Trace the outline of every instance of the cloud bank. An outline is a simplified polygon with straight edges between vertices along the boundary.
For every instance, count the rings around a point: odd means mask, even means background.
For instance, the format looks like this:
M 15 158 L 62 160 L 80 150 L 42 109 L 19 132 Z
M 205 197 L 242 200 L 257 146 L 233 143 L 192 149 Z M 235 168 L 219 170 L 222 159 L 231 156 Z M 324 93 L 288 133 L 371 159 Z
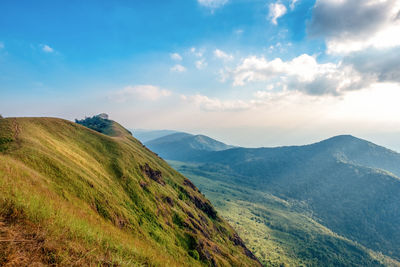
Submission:
M 251 56 L 244 59 L 231 73 L 234 86 L 242 86 L 248 83 L 255 82 L 265 82 L 272 89 L 295 91 L 299 91 L 311 95 L 339 95 L 346 91 L 359 89 L 368 85 L 362 74 L 358 72 L 350 65 L 340 63 L 318 63 L 314 56 L 303 54 L 289 61 L 283 61 L 280 57 L 270 61 L 262 57 Z

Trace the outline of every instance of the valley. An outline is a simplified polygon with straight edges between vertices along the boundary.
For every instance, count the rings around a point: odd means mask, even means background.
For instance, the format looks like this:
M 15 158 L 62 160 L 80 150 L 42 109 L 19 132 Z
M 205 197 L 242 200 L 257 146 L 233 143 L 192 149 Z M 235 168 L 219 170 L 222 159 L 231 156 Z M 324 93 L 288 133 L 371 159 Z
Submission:
M 395 203 L 398 203 L 399 179 L 394 173 L 398 173 L 399 154 L 351 136 L 339 136 L 312 145 L 295 147 L 249 149 L 243 148 L 235 148 L 222 151 L 195 151 L 186 162 L 181 161 L 167 160 L 171 165 L 193 181 L 240 234 L 253 252 L 268 266 L 279 266 L 283 264 L 291 266 L 339 266 L 375 266 L 379 265 L 398 266 L 398 231 L 396 222 L 399 214 Z M 380 205 L 380 209 L 370 209 L 374 205 Z M 174 158 L 183 158 L 178 153 Z M 151 148 L 157 152 L 157 146 Z

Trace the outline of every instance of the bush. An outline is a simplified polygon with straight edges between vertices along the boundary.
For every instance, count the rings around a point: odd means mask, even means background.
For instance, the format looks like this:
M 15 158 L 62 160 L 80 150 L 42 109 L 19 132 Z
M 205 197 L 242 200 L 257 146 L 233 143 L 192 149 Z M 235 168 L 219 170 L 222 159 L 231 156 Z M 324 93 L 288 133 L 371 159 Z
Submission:
M 188 253 L 191 257 L 197 260 L 199 260 L 200 257 L 198 252 L 195 250 L 190 250 Z
M 92 117 L 88 117 L 84 119 L 80 120 L 76 119 L 75 122 L 82 125 L 101 133 L 107 133 L 110 129 L 112 126 L 112 121 L 107 119 L 104 119 L 98 116 L 94 116 Z

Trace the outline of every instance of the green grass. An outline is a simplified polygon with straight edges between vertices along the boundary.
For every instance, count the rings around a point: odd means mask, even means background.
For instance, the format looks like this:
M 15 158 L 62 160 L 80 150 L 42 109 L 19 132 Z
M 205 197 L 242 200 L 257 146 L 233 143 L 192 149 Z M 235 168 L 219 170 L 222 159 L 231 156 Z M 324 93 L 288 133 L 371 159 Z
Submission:
M 94 131 L 80 125 L 63 120 L 50 118 L 8 118 L 0 120 L 0 163 L 0 231 L 6 239 L 26 238 L 28 243 L 10 242 L 0 242 L 0 264 L 11 263 L 23 265 L 23 260 L 45 264 L 56 264 L 65 266 L 82 265 L 159 266 L 203 266 L 215 263 L 222 266 L 255 266 L 257 262 L 245 255 L 245 250 L 233 242 L 235 232 L 221 217 L 213 218 L 199 208 L 210 204 L 197 190 L 184 183 L 185 178 L 170 167 L 165 162 L 143 146 L 118 124 L 112 123 L 112 137 Z M 156 181 L 142 171 L 146 163 L 153 171 L 161 171 L 162 182 Z M 182 188 L 185 193 L 182 198 Z
M 268 193 L 253 189 L 248 186 L 235 183 L 234 177 L 225 176 L 221 173 L 199 171 L 199 165 L 174 161 L 168 161 L 172 166 L 191 179 L 211 201 L 218 211 L 235 229 L 244 240 L 249 249 L 260 259 L 265 266 L 377 266 L 381 265 L 394 266 L 400 266 L 399 263 L 388 257 L 374 252 L 329 230 L 314 219 L 312 214 L 304 203 L 284 200 Z

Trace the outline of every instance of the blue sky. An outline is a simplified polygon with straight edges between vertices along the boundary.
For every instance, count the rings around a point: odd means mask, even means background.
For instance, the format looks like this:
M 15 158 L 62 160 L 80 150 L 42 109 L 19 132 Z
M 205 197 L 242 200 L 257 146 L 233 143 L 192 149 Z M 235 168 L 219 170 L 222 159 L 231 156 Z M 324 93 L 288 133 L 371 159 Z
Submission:
M 174 129 L 207 134 L 230 143 L 248 146 L 263 146 L 306 143 L 343 133 L 354 134 L 400 150 L 397 137 L 400 133 L 399 117 L 400 110 L 393 100 L 400 96 L 400 39 L 395 37 L 400 31 L 400 5 L 398 0 L 368 1 L 354 0 L 283 0 L 277 1 L 241 0 L 101 1 L 15 1 L 3 0 L 0 5 L 0 113 L 4 116 L 55 116 L 72 120 L 102 112 L 106 112 L 129 128 Z

